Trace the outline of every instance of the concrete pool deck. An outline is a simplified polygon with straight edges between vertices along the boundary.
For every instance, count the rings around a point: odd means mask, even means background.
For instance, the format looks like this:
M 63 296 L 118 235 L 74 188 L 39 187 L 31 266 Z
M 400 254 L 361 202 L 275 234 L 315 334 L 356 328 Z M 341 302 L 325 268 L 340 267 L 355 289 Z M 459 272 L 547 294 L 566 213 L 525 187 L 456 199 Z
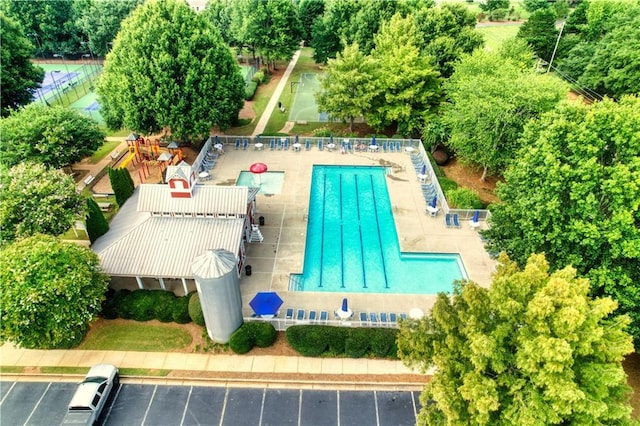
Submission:
M 287 306 L 291 308 L 332 312 L 340 307 L 342 298 L 348 297 L 352 311 L 408 313 L 415 306 L 427 312 L 435 302 L 435 295 L 396 295 L 360 293 L 288 292 L 289 274 L 302 272 L 306 236 L 307 218 L 312 168 L 314 164 L 380 165 L 391 167 L 392 171 L 386 178 L 400 245 L 402 252 L 432 252 L 460 254 L 470 279 L 485 287 L 489 287 L 496 262 L 487 253 L 477 231 L 472 230 L 464 220 L 459 228 L 446 228 L 442 211 L 436 218 L 426 214 L 426 204 L 410 157 L 407 153 L 363 152 L 342 155 L 340 151 L 320 151 L 315 147 L 308 151 L 278 150 L 254 150 L 251 145 L 247 150 L 236 150 L 229 146 L 212 171 L 212 179 L 204 184 L 234 185 L 240 171 L 245 171 L 255 162 L 266 163 L 270 171 L 283 171 L 285 175 L 281 193 L 270 195 L 257 194 L 257 215 L 265 217 L 265 225 L 260 227 L 264 238 L 264 242 L 247 244 L 247 264 L 252 266 L 252 276 L 242 275 L 240 282 L 245 315 L 249 316 L 253 313 L 248 304 L 257 291 L 277 291 L 284 301 L 281 313 Z

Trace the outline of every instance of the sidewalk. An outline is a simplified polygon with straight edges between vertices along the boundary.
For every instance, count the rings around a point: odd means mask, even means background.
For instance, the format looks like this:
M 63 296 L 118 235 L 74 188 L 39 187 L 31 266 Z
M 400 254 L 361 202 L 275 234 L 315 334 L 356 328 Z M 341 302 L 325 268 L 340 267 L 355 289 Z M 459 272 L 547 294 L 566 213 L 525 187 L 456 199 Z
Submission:
M 226 384 L 262 385 L 297 386 L 358 389 L 367 388 L 421 389 L 428 380 L 427 376 L 418 373 L 406 367 L 399 361 L 372 359 L 330 358 L 318 358 L 286 356 L 217 355 L 197 353 L 169 353 L 122 351 L 66 350 L 37 350 L 17 348 L 7 342 L 0 349 L 0 366 L 5 367 L 23 367 L 27 376 L 41 367 L 89 367 L 98 363 L 111 363 L 121 369 L 134 368 L 157 370 L 168 370 L 165 377 L 145 377 L 145 381 L 151 380 L 155 382 L 222 382 Z M 19 377 L 20 374 L 3 374 L 4 378 L 9 375 Z
M 103 170 L 108 167 L 113 165 L 113 161 L 111 154 L 116 151 L 121 153 L 128 149 L 124 137 L 106 137 L 105 141 L 120 141 L 120 144 L 115 149 L 96 164 L 89 163 L 87 159 L 73 165 L 72 168 L 78 171 L 87 171 L 85 178 L 77 183 L 77 188 L 81 191 L 87 186 L 83 180 L 90 175 L 95 177 Z

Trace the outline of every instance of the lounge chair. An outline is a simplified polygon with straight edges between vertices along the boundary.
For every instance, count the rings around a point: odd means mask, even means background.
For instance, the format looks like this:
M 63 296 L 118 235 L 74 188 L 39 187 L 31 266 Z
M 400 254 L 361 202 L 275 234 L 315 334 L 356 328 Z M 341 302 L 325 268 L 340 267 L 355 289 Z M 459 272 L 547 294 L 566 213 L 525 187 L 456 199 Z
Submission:
M 396 150 L 397 152 L 401 152 L 401 150 L 402 146 L 400 142 L 398 142 L 400 141 L 396 142 Z
M 407 315 L 403 313 L 400 313 L 399 316 L 401 320 L 405 320 L 407 319 Z
M 305 319 L 305 317 L 306 311 L 303 309 L 299 309 L 297 310 L 296 319 L 297 321 L 301 321 Z
M 372 311 L 369 315 L 369 318 L 372 325 L 374 325 L 378 324 L 378 321 L 377 314 L 373 312 Z
M 365 327 L 369 326 L 369 322 L 368 317 L 366 312 L 360 312 L 359 317 L 361 326 Z
M 243 141 L 242 145 L 242 149 L 245 150 L 248 148 L 248 139 L 245 138 Z
M 453 226 L 456 228 L 460 228 L 459 217 L 457 213 L 454 213 L 452 219 L 453 217 Z
M 289 140 L 287 139 L 285 139 L 284 144 L 284 150 L 288 150 L 289 148 Z
M 307 139 L 305 141 L 305 148 L 308 152 L 310 149 L 310 141 L 311 140 Z
M 270 150 L 274 150 L 275 148 L 275 141 L 276 140 L 272 139 L 270 141 Z
M 321 140 L 319 141 L 318 142 L 318 150 L 321 151 L 323 150 L 323 141 Z
M 382 148 L 383 152 L 387 152 L 388 148 L 387 143 L 386 141 L 382 143 Z
M 235 148 L 237 151 L 240 147 L 241 141 L 240 139 L 236 139 L 235 144 Z
M 282 150 L 283 144 L 281 139 L 279 139 L 277 140 L 276 149 L 278 150 Z
M 397 317 L 396 313 L 390 313 L 389 316 L 389 321 L 392 325 L 397 323 Z
M 324 324 L 326 324 L 328 320 L 328 316 L 329 316 L 327 311 L 321 311 L 320 314 L 320 322 Z
M 293 320 L 294 313 L 294 309 L 292 308 L 287 308 L 285 314 L 285 322 Z
M 387 315 L 387 313 L 383 312 L 381 312 L 379 318 L 380 316 L 380 322 L 383 324 L 381 325 L 387 326 L 389 321 Z
M 473 217 L 469 220 L 469 225 L 472 230 L 475 230 L 480 227 L 479 218 L 479 211 L 476 210 L 474 213 Z
M 314 322 L 317 320 L 317 312 L 314 310 L 313 310 L 309 312 L 309 321 L 313 323 Z
M 445 224 L 447 228 L 451 228 L 452 226 L 452 222 L 451 215 L 450 213 L 446 213 L 445 216 Z

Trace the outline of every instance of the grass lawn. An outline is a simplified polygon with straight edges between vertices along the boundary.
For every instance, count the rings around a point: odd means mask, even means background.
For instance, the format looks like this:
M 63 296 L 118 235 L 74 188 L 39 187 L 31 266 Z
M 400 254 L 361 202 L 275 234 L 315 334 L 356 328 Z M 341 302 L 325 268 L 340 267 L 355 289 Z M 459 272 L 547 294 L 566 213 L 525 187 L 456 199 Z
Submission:
M 90 157 L 89 162 L 92 164 L 96 164 L 105 157 L 113 152 L 120 143 L 120 141 L 105 141 L 105 143 Z
M 189 332 L 180 328 L 168 324 L 130 323 L 113 323 L 106 321 L 102 321 L 99 327 L 92 327 L 87 335 L 77 349 L 84 350 L 118 350 L 156 352 L 179 350 L 184 348 L 192 343 L 192 338 Z
M 508 24 L 501 24 L 482 26 L 475 29 L 484 36 L 485 42 L 485 48 L 490 51 L 494 51 L 498 49 L 504 41 L 515 37 L 520 27 L 521 23 L 512 23 Z

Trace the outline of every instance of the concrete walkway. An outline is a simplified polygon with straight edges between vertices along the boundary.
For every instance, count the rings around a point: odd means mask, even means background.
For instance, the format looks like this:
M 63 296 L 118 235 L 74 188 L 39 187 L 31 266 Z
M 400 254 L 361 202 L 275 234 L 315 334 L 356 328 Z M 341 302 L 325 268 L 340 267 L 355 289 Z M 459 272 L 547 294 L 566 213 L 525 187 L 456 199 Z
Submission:
M 125 137 L 106 137 L 105 141 L 119 141 L 120 143 L 111 153 L 98 162 L 94 164 L 88 162 L 88 158 L 80 162 L 73 165 L 73 169 L 77 171 L 87 171 L 85 178 L 77 183 L 78 190 L 82 191 L 87 186 L 84 181 L 88 175 L 97 176 L 100 172 L 106 168 L 115 165 L 111 154 L 116 151 L 121 153 L 127 150 L 127 144 L 125 141 Z
M 425 375 L 419 374 L 406 367 L 399 361 L 386 360 L 338 358 L 314 358 L 291 356 L 216 355 L 201 353 L 170 353 L 122 351 L 66 350 L 35 350 L 18 348 L 7 342 L 0 349 L 0 363 L 4 368 L 11 367 L 17 370 L 22 368 L 27 375 L 38 373 L 41 367 L 78 367 L 87 368 L 98 363 L 110 363 L 122 368 L 135 368 L 155 370 L 169 370 L 168 376 L 143 379 L 165 382 L 208 382 L 282 386 L 340 388 L 358 389 L 367 388 L 421 389 L 428 379 Z
M 294 54 L 276 88 L 271 98 L 258 122 L 252 136 L 255 136 L 262 134 L 272 114 L 288 80 L 291 73 L 294 68 L 301 53 L 299 49 Z

